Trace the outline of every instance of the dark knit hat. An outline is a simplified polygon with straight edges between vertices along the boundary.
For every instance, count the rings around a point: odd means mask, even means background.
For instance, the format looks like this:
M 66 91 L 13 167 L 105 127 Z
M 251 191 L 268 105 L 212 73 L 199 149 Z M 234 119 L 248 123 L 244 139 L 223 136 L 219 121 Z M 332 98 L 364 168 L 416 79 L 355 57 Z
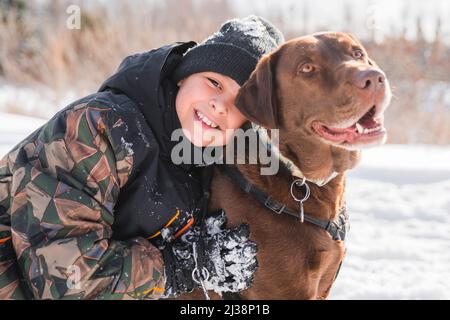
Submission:
M 253 15 L 240 19 L 233 19 L 226 22 L 222 25 L 219 31 L 186 52 L 182 60 L 174 72 L 173 79 L 177 82 L 187 77 L 192 74 L 200 72 L 216 72 L 228 76 L 233 79 L 242 86 L 255 68 L 259 60 L 262 56 L 275 50 L 284 40 L 282 33 L 269 22 L 260 17 Z

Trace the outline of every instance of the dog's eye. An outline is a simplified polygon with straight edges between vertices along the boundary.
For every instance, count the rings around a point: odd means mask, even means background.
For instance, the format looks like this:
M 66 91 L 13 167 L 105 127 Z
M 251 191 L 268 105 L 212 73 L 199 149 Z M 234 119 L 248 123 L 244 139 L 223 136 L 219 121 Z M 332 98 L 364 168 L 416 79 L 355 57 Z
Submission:
M 306 73 L 306 74 L 314 72 L 316 69 L 316 68 L 313 64 L 309 63 L 306 63 L 302 65 L 299 69 L 300 72 L 302 73 Z
M 360 50 L 357 50 L 353 51 L 353 57 L 358 60 L 360 60 L 364 58 L 364 53 Z

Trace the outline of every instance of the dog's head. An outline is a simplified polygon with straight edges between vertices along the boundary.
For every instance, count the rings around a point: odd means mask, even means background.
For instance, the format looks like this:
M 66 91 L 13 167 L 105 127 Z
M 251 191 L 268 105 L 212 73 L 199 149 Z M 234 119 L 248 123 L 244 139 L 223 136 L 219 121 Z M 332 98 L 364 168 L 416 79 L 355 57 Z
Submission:
M 324 32 L 294 39 L 285 43 L 275 52 L 262 58 L 248 81 L 243 85 L 236 99 L 236 105 L 249 120 L 268 128 L 275 128 L 292 133 L 298 133 L 313 140 L 317 143 L 348 150 L 355 150 L 384 143 L 386 139 L 386 131 L 383 125 L 383 113 L 391 100 L 391 93 L 388 81 L 384 73 L 368 55 L 361 43 L 348 33 Z

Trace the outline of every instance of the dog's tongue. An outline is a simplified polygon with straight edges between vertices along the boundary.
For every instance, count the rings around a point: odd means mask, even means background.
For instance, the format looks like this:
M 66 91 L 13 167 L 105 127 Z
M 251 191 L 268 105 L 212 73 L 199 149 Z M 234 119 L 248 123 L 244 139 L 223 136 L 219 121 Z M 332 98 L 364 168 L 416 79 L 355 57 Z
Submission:
M 368 128 L 369 129 L 377 126 L 378 124 L 374 119 L 373 117 L 367 114 L 357 122 L 364 128 Z

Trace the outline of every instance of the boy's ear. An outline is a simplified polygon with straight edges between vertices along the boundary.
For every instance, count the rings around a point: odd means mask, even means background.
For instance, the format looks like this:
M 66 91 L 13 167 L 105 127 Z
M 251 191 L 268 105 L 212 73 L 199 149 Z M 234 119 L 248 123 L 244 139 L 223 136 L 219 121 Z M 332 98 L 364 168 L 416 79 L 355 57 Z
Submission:
M 240 89 L 236 98 L 235 105 L 246 118 L 252 122 L 269 129 L 277 128 L 279 124 L 278 117 L 278 108 L 276 94 L 274 66 L 275 64 L 275 59 L 273 54 L 262 57 L 250 77 Z

